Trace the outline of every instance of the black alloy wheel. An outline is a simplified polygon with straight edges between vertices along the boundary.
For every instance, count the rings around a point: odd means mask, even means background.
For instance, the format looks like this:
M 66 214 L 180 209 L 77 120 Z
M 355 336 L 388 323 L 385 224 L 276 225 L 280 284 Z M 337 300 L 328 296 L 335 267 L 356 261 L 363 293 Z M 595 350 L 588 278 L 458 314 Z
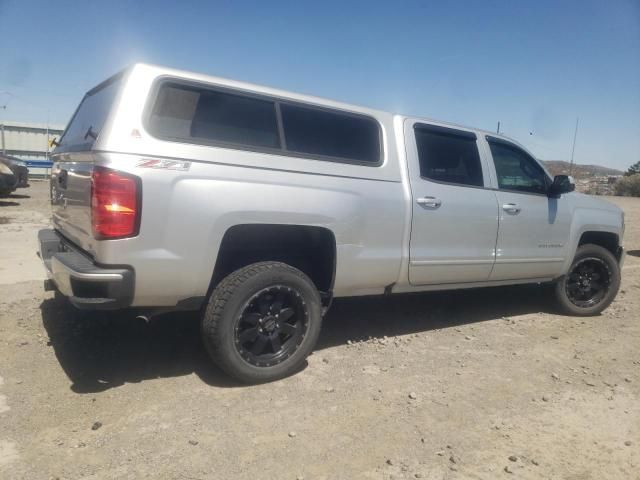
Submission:
M 589 308 L 601 302 L 606 295 L 611 283 L 611 273 L 605 262 L 601 258 L 588 257 L 580 260 L 573 265 L 565 284 L 567 296 L 572 303 L 581 308 Z
M 568 315 L 587 316 L 598 315 L 610 305 L 616 297 L 621 282 L 620 267 L 618 260 L 610 251 L 600 245 L 584 244 L 577 248 L 575 256 L 567 273 L 556 280 L 554 289 L 556 301 L 561 310 Z
M 282 285 L 274 285 L 259 291 L 246 302 L 239 317 L 235 330 L 235 343 L 237 351 L 248 363 L 260 367 L 269 367 L 277 364 L 289 358 L 297 349 L 303 340 L 308 328 L 309 320 L 309 313 L 305 302 L 299 292 L 289 287 Z
M 320 295 L 313 281 L 303 272 L 283 262 L 265 261 L 251 264 L 232 272 L 217 285 L 210 296 L 207 307 L 203 313 L 201 328 L 204 343 L 208 353 L 217 365 L 228 374 L 244 383 L 262 383 L 276 380 L 300 371 L 304 366 L 318 339 L 322 322 L 322 304 Z

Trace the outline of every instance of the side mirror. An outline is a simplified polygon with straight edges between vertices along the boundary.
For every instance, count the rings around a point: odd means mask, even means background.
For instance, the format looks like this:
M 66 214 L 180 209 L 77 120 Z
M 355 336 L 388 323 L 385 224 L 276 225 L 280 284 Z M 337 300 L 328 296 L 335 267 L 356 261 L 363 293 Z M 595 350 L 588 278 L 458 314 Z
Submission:
M 565 193 L 571 192 L 575 190 L 575 182 L 571 176 L 563 175 L 556 175 L 553 181 L 548 190 L 548 196 L 553 197 L 557 197 Z

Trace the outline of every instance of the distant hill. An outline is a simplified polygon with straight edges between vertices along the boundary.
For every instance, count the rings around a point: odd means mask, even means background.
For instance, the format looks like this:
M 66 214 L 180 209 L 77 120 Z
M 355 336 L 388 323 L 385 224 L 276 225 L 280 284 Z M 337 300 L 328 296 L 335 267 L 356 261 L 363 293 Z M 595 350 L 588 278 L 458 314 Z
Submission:
M 624 175 L 622 171 L 606 167 L 595 165 L 587 165 L 573 164 L 572 176 L 577 179 L 586 179 L 594 177 L 611 176 Z M 553 175 L 564 174 L 569 174 L 570 164 L 569 162 L 556 160 L 548 160 L 544 162 L 549 170 Z

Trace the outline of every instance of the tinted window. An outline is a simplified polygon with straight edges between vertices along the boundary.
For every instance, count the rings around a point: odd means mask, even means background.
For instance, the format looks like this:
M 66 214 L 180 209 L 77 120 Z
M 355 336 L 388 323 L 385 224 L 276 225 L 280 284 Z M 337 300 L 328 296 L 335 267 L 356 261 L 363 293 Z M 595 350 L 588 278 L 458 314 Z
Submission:
M 153 133 L 161 136 L 180 139 L 189 139 L 228 143 L 250 146 L 280 148 L 280 144 L 274 102 L 266 100 L 166 82 L 161 87 L 149 120 L 149 127 Z
M 305 154 L 335 157 L 361 162 L 376 163 L 380 161 L 380 141 L 378 124 L 372 119 L 289 104 L 281 104 L 281 111 L 285 138 L 287 150 Z
M 457 131 L 452 129 L 423 127 L 417 126 L 415 132 L 420 168 L 420 175 L 425 178 L 441 182 L 474 186 L 483 186 L 483 175 L 475 135 L 471 133 Z
M 498 179 L 499 188 L 503 189 L 545 194 L 547 190 L 547 177 L 543 169 L 536 161 L 523 151 L 514 146 L 507 145 L 501 142 L 489 141 Z
M 63 151 L 68 149 L 75 150 L 86 148 L 90 149 L 100 133 L 109 113 L 120 86 L 120 76 L 118 76 L 86 94 L 62 136 L 59 143 L 58 151 Z

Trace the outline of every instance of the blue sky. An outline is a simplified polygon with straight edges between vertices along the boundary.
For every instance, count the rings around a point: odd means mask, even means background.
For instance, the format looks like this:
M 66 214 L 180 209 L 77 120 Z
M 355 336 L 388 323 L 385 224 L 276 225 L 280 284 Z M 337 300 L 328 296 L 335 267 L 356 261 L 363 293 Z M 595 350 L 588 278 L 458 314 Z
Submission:
M 575 157 L 576 163 L 595 163 L 623 169 L 640 159 L 640 0 L 578 1 L 517 1 L 419 2 L 331 1 L 313 2 L 243 1 L 207 2 L 153 1 L 121 2 L 0 0 L 0 107 L 0 119 L 65 124 L 85 91 L 130 63 L 143 61 L 232 78 L 407 114 L 413 114 L 493 130 L 500 119 L 502 131 L 525 144 L 541 159 L 569 159 L 576 117 L 580 118 Z

